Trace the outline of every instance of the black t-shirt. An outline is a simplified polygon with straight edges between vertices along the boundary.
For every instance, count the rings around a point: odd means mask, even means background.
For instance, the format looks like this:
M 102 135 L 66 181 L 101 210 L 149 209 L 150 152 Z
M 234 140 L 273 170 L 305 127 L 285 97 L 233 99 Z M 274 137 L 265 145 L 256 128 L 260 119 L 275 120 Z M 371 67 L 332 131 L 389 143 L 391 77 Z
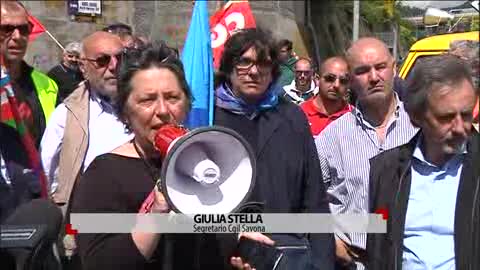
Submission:
M 78 86 L 78 85 L 83 79 L 82 73 L 78 70 L 74 70 L 69 68 L 62 64 L 59 64 L 50 70 L 47 75 L 57 83 L 58 89 L 57 101 L 56 103 L 57 105 L 63 102 L 63 100 L 69 96 Z
M 199 270 L 204 269 L 224 269 L 213 239 L 213 235 L 187 234 L 163 234 L 151 261 L 149 262 L 141 255 L 130 234 L 77 234 L 77 241 L 78 248 L 82 261 L 83 270 L 93 270 L 152 269 L 174 270 L 179 269 Z M 138 213 L 143 202 L 154 187 L 154 181 L 151 174 L 142 159 L 110 154 L 104 154 L 94 160 L 80 180 L 72 194 L 72 202 L 71 213 Z

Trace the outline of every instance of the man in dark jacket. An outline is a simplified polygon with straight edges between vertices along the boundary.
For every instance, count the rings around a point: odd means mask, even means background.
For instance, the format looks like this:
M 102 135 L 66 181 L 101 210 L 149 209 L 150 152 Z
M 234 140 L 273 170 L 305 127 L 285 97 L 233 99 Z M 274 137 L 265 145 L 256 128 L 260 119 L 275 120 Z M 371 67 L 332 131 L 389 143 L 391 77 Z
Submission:
M 322 182 L 320 168 L 314 142 L 305 116 L 299 107 L 278 97 L 275 83 L 279 76 L 278 55 L 269 35 L 258 29 L 247 29 L 233 35 L 226 43 L 219 70 L 220 76 L 216 94 L 215 124 L 233 129 L 248 141 L 256 155 L 256 181 L 248 201 L 263 202 L 263 213 L 329 213 L 325 187 Z M 271 238 L 276 242 L 271 248 L 264 246 L 265 252 L 260 250 L 250 258 L 241 258 L 261 270 L 259 265 L 270 259 L 272 266 L 278 258 L 278 269 L 300 269 L 304 270 L 323 269 L 333 269 L 334 261 L 334 242 L 332 234 L 302 234 L 298 235 L 272 234 L 267 236 L 259 233 L 246 233 L 246 237 L 262 243 L 273 244 Z M 237 266 L 242 265 L 239 257 L 233 257 L 231 263 Z M 236 247 L 238 238 L 234 237 L 230 247 Z M 221 249 L 229 259 L 228 246 Z M 274 253 L 282 253 L 284 257 L 275 257 Z M 259 257 L 262 262 L 248 260 Z M 260 255 L 272 253 L 272 257 Z M 282 245 L 283 249 L 273 250 Z
M 368 270 L 386 269 L 480 269 L 480 213 L 479 136 L 472 128 L 472 113 L 478 93 L 473 87 L 469 69 L 461 59 L 446 55 L 432 57 L 419 64 L 405 96 L 405 106 L 413 124 L 421 128 L 420 132 L 408 143 L 380 154 L 371 160 L 369 212 L 384 208 L 390 213 L 387 223 L 387 234 L 369 234 L 367 242 Z

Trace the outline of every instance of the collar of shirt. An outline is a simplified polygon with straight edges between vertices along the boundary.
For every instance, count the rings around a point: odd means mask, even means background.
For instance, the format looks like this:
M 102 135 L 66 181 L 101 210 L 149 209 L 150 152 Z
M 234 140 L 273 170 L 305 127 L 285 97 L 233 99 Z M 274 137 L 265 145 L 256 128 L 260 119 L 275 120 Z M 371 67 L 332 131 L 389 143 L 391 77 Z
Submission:
M 375 127 L 365 119 L 362 111 L 361 106 L 358 101 L 352 110 L 352 112 L 356 118 L 358 123 L 370 129 L 375 130 Z M 399 118 L 400 114 L 400 112 L 405 109 L 403 109 L 403 104 L 400 100 L 397 94 L 394 91 L 394 96 L 396 104 L 395 112 L 394 113 L 394 117 L 391 117 L 388 124 L 387 123 L 387 128 L 397 119 Z
M 296 89 L 296 84 L 294 79 L 290 84 L 283 87 L 283 88 L 287 95 L 288 95 L 297 101 L 302 101 L 311 96 L 313 96 L 317 94 L 319 90 L 317 86 L 315 84 L 313 80 L 312 81 L 310 87 L 307 91 L 303 92 Z
M 302 104 L 304 111 L 308 116 L 313 116 L 318 115 L 324 118 L 339 118 L 336 116 L 342 115 L 346 112 L 352 111 L 353 107 L 353 106 L 347 103 L 343 108 L 336 112 L 330 115 L 327 114 L 322 112 L 316 107 L 315 102 L 315 98 L 312 98 Z
M 109 101 L 106 100 L 106 98 L 100 95 L 99 95 L 97 91 L 91 89 L 90 94 L 91 101 L 92 101 L 98 104 L 100 108 L 98 115 L 99 115 L 104 112 L 112 114 L 114 114 L 114 109 L 113 105 L 111 105 Z
M 318 92 L 318 88 L 315 84 L 313 80 L 311 82 L 310 87 L 307 91 L 303 92 L 299 90 L 296 89 L 296 84 L 294 79 L 292 83 L 291 91 L 295 92 L 297 95 L 302 96 L 308 95 L 314 93 L 312 94 L 317 94 Z
M 432 170 L 448 171 L 449 170 L 456 169 L 461 162 L 462 162 L 464 157 L 467 153 L 466 142 L 463 144 L 461 153 L 455 155 L 448 160 L 441 168 L 434 164 L 428 161 L 427 160 L 422 150 L 423 142 L 424 138 L 421 134 L 416 143 L 415 148 L 413 152 L 413 160 L 416 165 L 424 167 L 425 169 Z

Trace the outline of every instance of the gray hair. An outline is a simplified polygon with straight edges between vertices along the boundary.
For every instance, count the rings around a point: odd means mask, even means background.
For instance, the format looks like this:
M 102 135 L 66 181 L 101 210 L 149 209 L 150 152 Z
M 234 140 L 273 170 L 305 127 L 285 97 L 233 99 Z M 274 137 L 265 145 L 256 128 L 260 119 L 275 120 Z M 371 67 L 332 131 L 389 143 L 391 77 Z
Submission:
M 423 114 L 427 106 L 428 97 L 434 91 L 440 89 L 435 85 L 455 85 L 467 80 L 473 87 L 470 68 L 462 59 L 452 55 L 444 54 L 446 55 L 438 55 L 429 57 L 418 63 L 412 78 L 408 80 L 408 86 L 404 102 L 405 108 L 411 119 L 415 118 L 411 116 L 417 115 L 416 116 Z
M 75 53 L 80 54 L 81 50 L 82 52 L 82 47 L 81 43 L 77 42 L 71 42 L 65 46 L 64 51 L 67 53 Z

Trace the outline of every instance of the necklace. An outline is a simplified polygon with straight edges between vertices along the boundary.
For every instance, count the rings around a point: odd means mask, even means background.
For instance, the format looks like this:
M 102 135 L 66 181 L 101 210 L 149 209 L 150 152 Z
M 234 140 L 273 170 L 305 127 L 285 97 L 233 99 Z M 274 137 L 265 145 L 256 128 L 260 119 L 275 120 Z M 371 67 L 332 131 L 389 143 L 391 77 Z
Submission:
M 136 151 L 146 168 L 154 183 L 158 182 L 157 181 L 158 178 L 159 180 L 160 171 L 157 167 L 151 164 L 147 159 L 143 153 L 139 148 L 135 141 L 135 139 L 132 139 L 132 143 Z

